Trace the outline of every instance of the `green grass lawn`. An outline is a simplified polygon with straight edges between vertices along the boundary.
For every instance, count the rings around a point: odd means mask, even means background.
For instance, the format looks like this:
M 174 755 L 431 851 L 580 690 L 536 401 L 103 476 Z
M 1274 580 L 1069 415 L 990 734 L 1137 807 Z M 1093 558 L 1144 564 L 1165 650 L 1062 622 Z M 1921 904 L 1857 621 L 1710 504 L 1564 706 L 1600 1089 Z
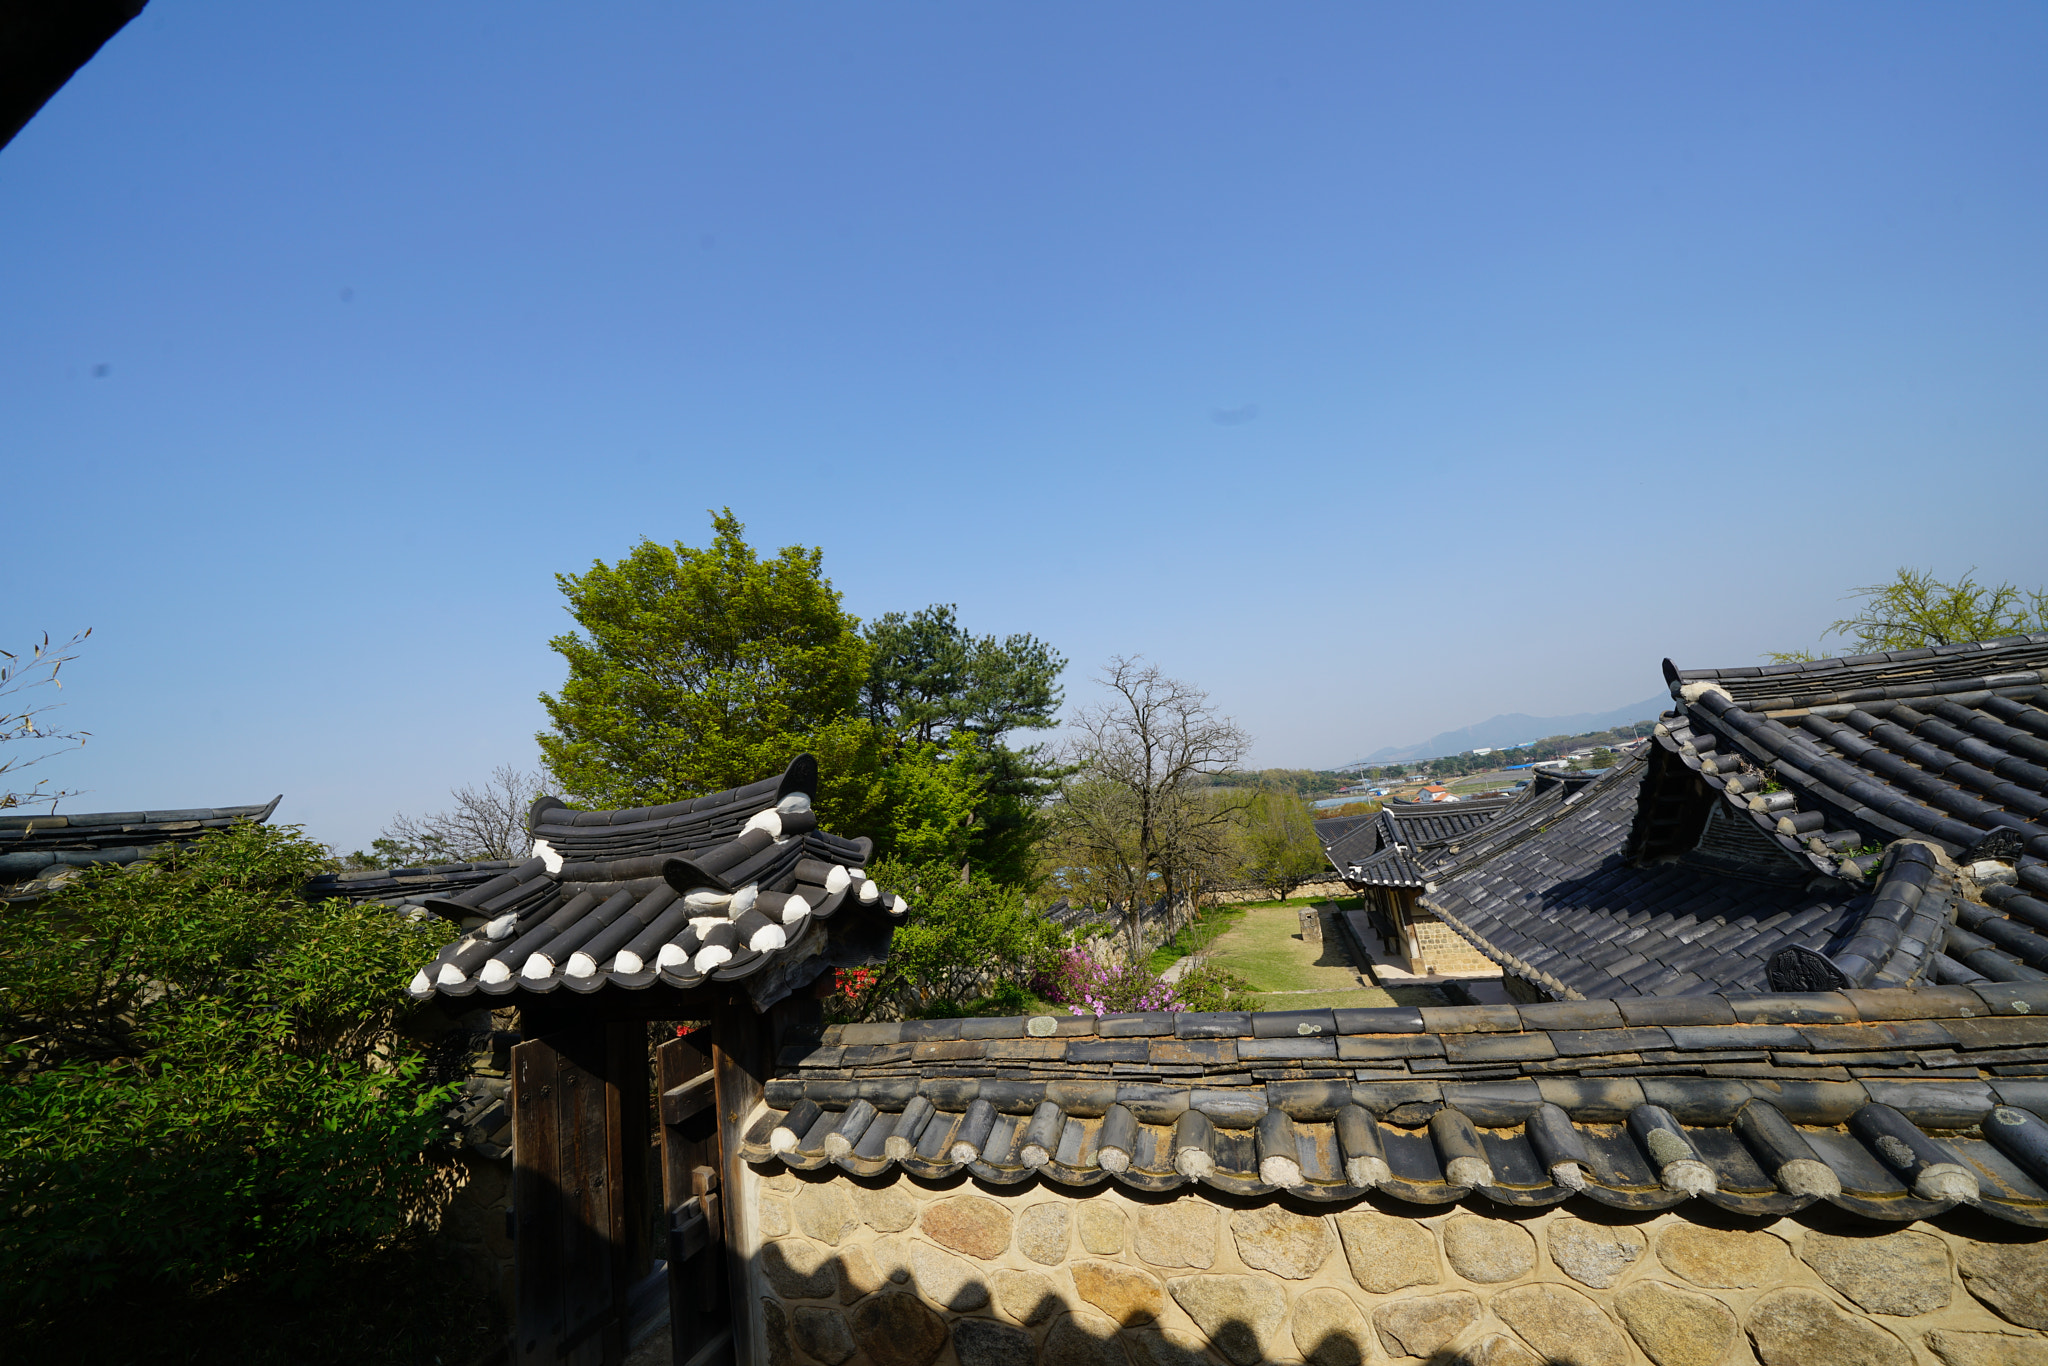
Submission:
M 1212 952 L 1216 963 L 1243 976 L 1260 992 L 1325 991 L 1354 990 L 1361 986 L 1356 970 L 1334 937 L 1315 944 L 1302 940 L 1296 906 L 1275 904 L 1247 907 L 1243 916 L 1215 940 Z
M 1389 988 L 1369 987 L 1343 991 L 1288 993 L 1263 993 L 1232 999 L 1244 1002 L 1239 1008 L 1255 1011 L 1333 1008 L 1370 1008 L 1400 1006 L 1438 1006 L 1452 1003 L 1436 986 L 1420 985 Z
M 1337 1007 L 1363 1008 L 1402 1005 L 1440 1005 L 1448 1002 L 1441 989 L 1429 986 L 1386 988 L 1361 985 L 1360 976 L 1334 932 L 1320 943 L 1308 943 L 1301 937 L 1298 909 L 1318 902 L 1315 898 L 1298 898 L 1283 902 L 1261 902 L 1218 908 L 1218 932 L 1208 947 L 1213 962 L 1249 981 L 1258 993 L 1244 999 L 1246 1010 L 1280 1010 Z M 1334 903 L 1341 909 L 1358 909 L 1363 903 L 1355 897 Z

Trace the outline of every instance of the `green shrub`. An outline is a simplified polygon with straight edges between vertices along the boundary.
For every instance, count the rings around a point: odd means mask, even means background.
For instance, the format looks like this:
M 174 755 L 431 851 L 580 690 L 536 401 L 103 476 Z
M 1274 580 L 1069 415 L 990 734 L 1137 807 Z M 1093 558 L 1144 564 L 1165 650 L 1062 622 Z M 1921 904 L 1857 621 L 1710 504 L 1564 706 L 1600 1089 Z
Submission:
M 443 936 L 381 908 L 304 902 L 297 889 L 326 863 L 325 851 L 292 828 L 246 825 L 206 835 L 193 850 L 165 849 L 129 869 L 95 868 L 55 895 L 0 915 L 0 1301 L 0 1323 L 18 1340 L 78 1343 L 121 1330 L 117 1311 L 146 1299 L 195 1306 L 222 1292 L 272 1303 L 302 1302 L 341 1268 L 404 1243 L 433 1212 L 439 1169 L 425 1156 L 450 1089 L 429 1084 L 424 1057 L 393 1032 L 406 979 Z
M 894 934 L 888 958 L 869 986 L 842 1006 L 849 1017 L 867 1018 L 893 1007 L 909 1015 L 1019 1014 L 1029 999 L 1025 988 L 1071 941 L 1066 932 L 1034 911 L 1021 889 L 984 880 L 962 884 L 957 868 L 941 863 L 914 864 L 880 858 L 869 871 L 882 886 L 907 898 L 912 909 Z

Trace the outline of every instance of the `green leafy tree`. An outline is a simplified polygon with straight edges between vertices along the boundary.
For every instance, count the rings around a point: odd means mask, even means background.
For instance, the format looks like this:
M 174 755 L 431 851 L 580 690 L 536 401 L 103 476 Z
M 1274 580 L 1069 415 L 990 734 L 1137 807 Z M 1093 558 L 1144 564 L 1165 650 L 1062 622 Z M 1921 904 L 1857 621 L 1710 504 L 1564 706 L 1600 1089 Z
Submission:
M 1058 680 L 1068 662 L 1051 647 L 1029 634 L 975 637 L 959 626 L 954 605 L 937 604 L 912 614 L 889 613 L 869 624 L 864 633 L 874 652 L 864 698 L 868 715 L 904 745 L 952 743 L 959 754 L 977 756 L 969 769 L 980 795 L 969 815 L 967 849 L 961 865 L 1002 883 L 1023 883 L 1031 877 L 1034 847 L 1045 830 L 1040 808 L 1063 770 L 1045 759 L 1042 746 L 1010 747 L 1005 740 L 1015 730 L 1052 728 L 1064 696 Z
M 984 879 L 963 884 L 950 861 L 913 862 L 883 859 L 872 868 L 876 878 L 905 896 L 913 908 L 904 924 L 895 929 L 887 962 L 853 1006 L 857 1014 L 868 1015 L 891 1006 L 914 1015 L 960 1015 L 984 1005 L 993 1013 L 1019 1013 L 1025 1006 L 1024 988 L 1034 976 L 1048 970 L 1070 939 L 1058 926 L 1035 913 L 1023 890 Z
M 1267 790 L 1253 794 L 1242 809 L 1240 833 L 1241 849 L 1239 873 L 1284 901 L 1298 887 L 1322 874 L 1327 866 L 1322 845 L 1315 832 L 1313 817 L 1306 803 L 1292 793 Z
M 1850 642 L 1848 653 L 1870 653 L 1990 640 L 2030 632 L 2048 631 L 2048 589 L 2024 590 L 2010 582 L 1984 586 L 1976 580 L 1974 567 L 1953 583 L 1939 581 L 1932 572 L 1902 566 L 1891 581 L 1853 589 L 1847 599 L 1861 601 L 1857 611 L 1832 623 L 1822 635 L 1840 635 Z M 1816 658 L 1809 651 L 1774 652 L 1766 657 L 1782 663 Z
M 291 828 L 248 824 L 204 835 L 191 850 L 168 846 L 131 868 L 93 868 L 53 895 L 0 916 L 0 1061 L 0 1318 L 14 1343 L 61 1339 L 86 1358 L 136 1359 L 103 1344 L 142 1296 L 203 1317 L 207 1299 L 245 1286 L 277 1304 L 308 1294 L 347 1264 L 392 1246 L 433 1212 L 438 1168 L 425 1156 L 448 1091 L 429 1083 L 424 1056 L 395 1033 L 406 977 L 433 952 L 441 936 L 379 907 L 302 901 L 298 888 L 326 864 L 326 851 Z
M 553 727 L 537 736 L 546 769 L 570 796 L 598 807 L 653 805 L 745 784 L 773 772 L 805 749 L 818 753 L 827 785 L 818 803 L 824 818 L 853 828 L 878 806 L 882 740 L 860 709 L 871 651 L 822 569 L 822 551 L 791 546 L 764 560 L 743 539 L 744 528 L 728 510 L 713 516 L 713 543 L 705 550 L 644 540 L 616 565 L 596 560 L 587 572 L 556 576 L 579 628 L 549 642 L 567 660 L 569 675 L 558 694 L 540 695 Z

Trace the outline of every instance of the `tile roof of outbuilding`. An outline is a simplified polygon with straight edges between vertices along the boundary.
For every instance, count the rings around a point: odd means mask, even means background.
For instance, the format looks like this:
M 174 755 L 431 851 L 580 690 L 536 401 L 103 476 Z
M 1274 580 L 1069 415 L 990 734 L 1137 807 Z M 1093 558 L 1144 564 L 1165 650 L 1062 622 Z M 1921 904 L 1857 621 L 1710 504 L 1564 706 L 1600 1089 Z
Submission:
M 1623 1210 L 1663 1209 L 1694 1197 L 1741 1215 L 1785 1215 L 1820 1200 L 1873 1219 L 1907 1222 L 1968 1202 L 2009 1223 L 2048 1224 L 2048 987 L 2034 985 L 1647 998 L 1522 1005 L 974 1019 L 835 1026 L 785 1049 L 743 1146 L 747 1158 L 873 1176 L 893 1167 L 932 1181 L 969 1173 L 986 1183 L 1013 1184 L 1041 1176 L 1069 1187 L 1111 1182 L 1149 1192 L 1198 1183 L 1239 1197 L 1287 1193 L 1315 1201 L 1351 1201 L 1374 1189 L 1417 1204 L 1444 1204 L 1478 1192 L 1500 1205 L 1547 1206 L 1577 1195 Z
M 1659 721 L 1646 759 L 1621 764 L 1572 810 L 1533 801 L 1494 826 L 1439 876 L 1424 902 L 1502 965 L 1564 995 L 1656 994 L 1761 988 L 1788 972 L 1811 986 L 1834 980 L 1857 986 L 2048 980 L 2048 687 L 2048 635 L 1982 644 L 1743 669 L 1665 671 L 1677 706 Z
M 529 818 L 536 856 L 456 893 L 417 899 L 424 909 L 460 922 L 465 932 L 418 972 L 409 990 L 416 997 L 598 991 L 608 985 L 637 990 L 659 983 L 687 990 L 714 981 L 757 979 L 750 989 L 773 1000 L 828 967 L 879 959 L 907 903 L 866 878 L 871 841 L 842 839 L 818 828 L 809 803 L 818 781 L 815 760 L 804 754 L 781 776 L 685 802 L 619 811 L 575 811 L 550 796 L 536 801 Z
M 1457 849 L 1462 841 L 1528 797 L 1526 793 L 1517 797 L 1386 808 L 1361 823 L 1326 833 L 1318 822 L 1327 858 L 1340 876 L 1353 885 L 1423 886 L 1430 869 Z
M 189 844 L 207 830 L 226 828 L 244 821 L 266 821 L 282 799 L 279 795 L 267 803 L 232 807 L 97 813 L 34 814 L 12 811 L 0 812 L 0 884 L 31 881 L 60 868 L 137 862 L 163 844 Z
M 1422 903 L 1505 968 L 1560 996 L 1592 998 L 1768 990 L 1771 958 L 1792 945 L 1821 949 L 1860 923 L 1874 900 L 1860 886 L 1832 880 L 1821 890 L 1810 889 L 1811 878 L 1765 882 L 1669 861 L 1638 867 L 1625 854 L 1646 769 L 1643 759 L 1618 764 L 1575 793 L 1556 787 L 1490 828 L 1457 859 L 1444 865 Z M 1913 939 L 1931 954 L 1928 932 Z M 1915 863 L 1911 875 L 1926 878 L 1927 865 Z M 1884 984 L 1907 985 L 1917 973 Z

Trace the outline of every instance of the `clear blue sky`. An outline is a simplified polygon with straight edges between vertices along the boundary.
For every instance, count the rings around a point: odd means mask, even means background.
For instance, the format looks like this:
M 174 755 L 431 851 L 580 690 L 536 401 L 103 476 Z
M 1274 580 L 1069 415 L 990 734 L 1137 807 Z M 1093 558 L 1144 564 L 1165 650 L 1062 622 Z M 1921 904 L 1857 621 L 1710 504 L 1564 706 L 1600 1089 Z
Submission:
M 11 560 L 1 643 L 95 627 L 64 696 L 91 745 L 43 769 L 91 810 L 287 799 L 279 815 L 347 847 L 504 761 L 530 762 L 565 618 L 553 578 L 650 537 L 704 543 L 708 508 L 732 505 L 758 546 L 815 545 L 857 615 L 951 600 L 974 630 L 1036 632 L 1075 660 L 1070 699 L 1111 652 L 1137 652 L 1206 687 L 1257 736 L 1259 763 L 1326 766 L 1498 713 L 1604 710 L 1659 690 L 1658 659 L 1723 666 L 1815 640 L 1845 590 L 1911 564 L 2047 582 L 2048 11 L 2029 5 L 289 4 L 157 0 L 0 152 L 0 453 Z

